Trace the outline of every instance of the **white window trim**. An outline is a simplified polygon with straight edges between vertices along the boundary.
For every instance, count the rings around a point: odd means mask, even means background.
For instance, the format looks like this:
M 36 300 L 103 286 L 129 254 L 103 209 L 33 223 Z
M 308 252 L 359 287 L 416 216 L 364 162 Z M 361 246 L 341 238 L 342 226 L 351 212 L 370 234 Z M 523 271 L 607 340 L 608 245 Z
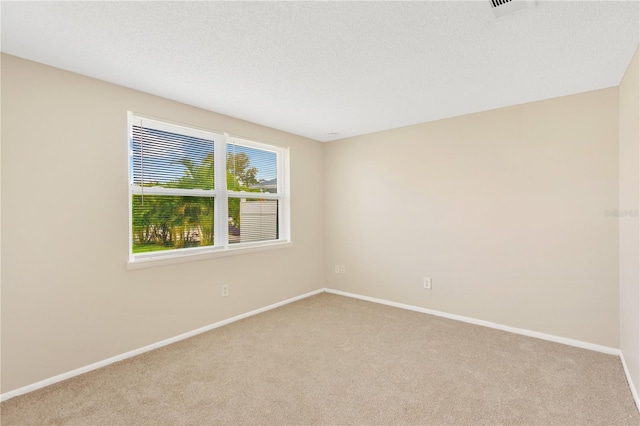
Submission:
M 214 178 L 216 182 L 226 182 L 226 171 L 227 145 L 233 143 L 276 153 L 277 163 L 277 193 L 262 193 L 239 191 L 229 191 L 225 184 L 213 190 L 188 189 L 155 187 L 142 187 L 129 180 L 128 202 L 129 224 L 128 240 L 129 258 L 125 268 L 130 270 L 209 259 L 290 247 L 293 245 L 290 233 L 290 210 L 289 149 L 237 137 L 231 137 L 227 134 L 175 124 L 129 112 L 128 117 L 128 130 L 127 147 L 129 176 L 132 177 L 132 170 L 130 141 L 132 137 L 131 126 L 143 126 L 213 141 L 214 145 Z M 168 195 L 210 197 L 214 198 L 214 246 L 209 246 L 133 254 L 132 221 L 132 194 L 143 194 L 148 195 Z M 255 198 L 279 200 L 279 212 L 278 219 L 279 239 L 273 240 L 230 244 L 228 240 L 228 226 L 227 222 L 228 198 Z
M 293 241 L 268 241 L 270 242 L 250 243 L 240 243 L 226 249 L 211 249 L 198 252 L 188 253 L 181 251 L 178 253 L 167 253 L 163 256 L 158 252 L 147 258 L 137 258 L 133 261 L 128 261 L 126 265 L 126 270 L 134 270 L 167 265 L 214 259 L 231 256 L 261 252 L 271 250 L 288 248 L 293 246 Z M 186 251 L 190 249 L 182 249 Z

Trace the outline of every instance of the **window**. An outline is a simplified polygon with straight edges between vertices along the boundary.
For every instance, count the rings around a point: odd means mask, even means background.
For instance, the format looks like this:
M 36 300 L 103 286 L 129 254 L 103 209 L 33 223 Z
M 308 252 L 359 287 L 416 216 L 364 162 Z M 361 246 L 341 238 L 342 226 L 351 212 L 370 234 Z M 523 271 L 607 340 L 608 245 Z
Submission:
M 130 172 L 130 261 L 166 258 L 191 254 L 220 253 L 289 242 L 288 205 L 288 150 L 278 147 L 216 133 L 170 124 L 129 114 Z

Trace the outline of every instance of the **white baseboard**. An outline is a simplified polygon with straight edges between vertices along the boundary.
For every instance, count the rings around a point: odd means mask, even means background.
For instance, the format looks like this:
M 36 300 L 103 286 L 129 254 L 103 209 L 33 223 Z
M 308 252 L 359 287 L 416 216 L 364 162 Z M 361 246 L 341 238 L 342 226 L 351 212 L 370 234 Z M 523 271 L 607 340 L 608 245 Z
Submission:
M 423 313 L 491 328 L 531 337 L 595 351 L 613 355 L 620 355 L 621 353 L 619 349 L 576 340 L 524 329 L 513 327 L 491 322 L 463 316 L 448 313 L 411 305 L 361 295 L 332 289 L 326 288 L 326 292 L 349 297 L 386 305 Z
M 462 316 L 420 307 L 327 288 L 324 288 L 285 300 L 242 314 L 151 344 L 65 373 L 4 393 L 0 395 L 0 402 L 11 398 L 28 393 L 47 386 L 97 369 L 114 363 L 194 336 L 254 315 L 324 292 L 340 295 L 409 310 L 437 316 L 523 335 L 613 355 L 620 356 L 634 400 L 640 412 L 640 399 L 632 381 L 623 355 L 619 349 L 599 345 L 528 330 Z
M 623 366 L 627 381 L 631 390 L 636 406 L 640 413 L 640 397 L 636 386 L 631 377 L 623 352 L 621 350 L 620 357 Z
M 607 354 L 619 356 L 622 363 L 626 378 L 632 394 L 637 409 L 640 413 L 640 396 L 630 375 L 624 355 L 620 349 L 605 346 L 562 337 L 504 325 L 448 313 L 420 307 L 347 292 L 325 288 L 324 291 L 330 293 L 386 305 L 455 320 L 496 329 L 522 335 L 532 337 L 576 347 L 595 351 Z
M 293 302 L 302 299 L 324 292 L 324 289 L 319 289 L 305 294 L 288 299 L 242 314 L 172 337 L 119 355 L 114 356 L 109 358 L 41 381 L 4 393 L 0 395 L 0 401 L 4 401 L 11 398 L 28 393 L 64 380 L 86 373 L 122 360 L 136 356 L 141 354 L 191 337 L 237 321 Z

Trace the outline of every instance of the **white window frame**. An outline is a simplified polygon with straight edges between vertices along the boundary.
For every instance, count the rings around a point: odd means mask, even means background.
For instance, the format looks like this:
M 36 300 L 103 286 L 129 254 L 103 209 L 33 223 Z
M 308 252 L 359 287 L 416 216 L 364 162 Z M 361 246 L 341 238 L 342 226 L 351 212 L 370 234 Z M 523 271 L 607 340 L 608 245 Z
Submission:
M 290 230 L 290 212 L 289 149 L 238 137 L 232 137 L 227 134 L 177 124 L 129 112 L 127 125 L 128 133 L 127 143 L 129 187 L 128 196 L 129 229 L 128 236 L 129 259 L 127 263 L 127 269 L 136 269 L 159 265 L 178 263 L 287 247 L 292 245 Z M 142 187 L 133 183 L 132 156 L 131 142 L 132 138 L 132 126 L 140 126 L 214 141 L 214 177 L 216 184 L 214 190 L 187 189 L 156 187 Z M 133 254 L 132 196 L 137 194 L 210 197 L 214 198 L 214 246 L 186 248 Z M 277 193 L 264 193 L 227 190 L 226 176 L 227 146 L 232 143 L 275 153 L 277 161 Z M 278 238 L 273 240 L 237 243 L 230 244 L 228 236 L 228 200 L 228 198 L 258 198 L 278 201 Z

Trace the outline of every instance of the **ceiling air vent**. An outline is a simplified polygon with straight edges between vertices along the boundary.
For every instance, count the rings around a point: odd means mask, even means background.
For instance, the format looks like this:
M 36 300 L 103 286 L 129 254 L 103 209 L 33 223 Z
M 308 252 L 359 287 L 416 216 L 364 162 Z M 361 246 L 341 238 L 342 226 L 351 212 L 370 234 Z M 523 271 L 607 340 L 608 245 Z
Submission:
M 524 9 L 531 8 L 535 6 L 535 0 L 489 0 L 495 17 L 498 18 L 511 14 Z

